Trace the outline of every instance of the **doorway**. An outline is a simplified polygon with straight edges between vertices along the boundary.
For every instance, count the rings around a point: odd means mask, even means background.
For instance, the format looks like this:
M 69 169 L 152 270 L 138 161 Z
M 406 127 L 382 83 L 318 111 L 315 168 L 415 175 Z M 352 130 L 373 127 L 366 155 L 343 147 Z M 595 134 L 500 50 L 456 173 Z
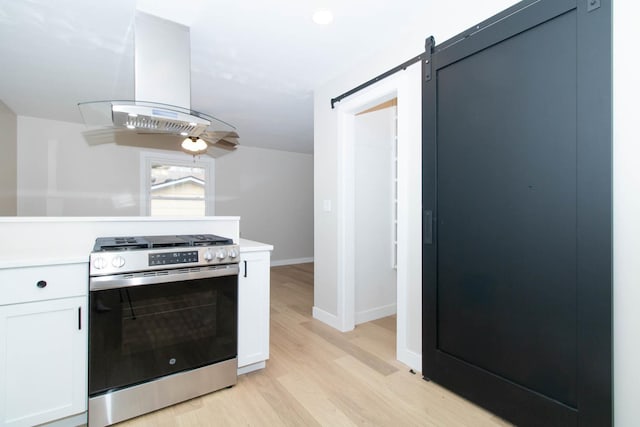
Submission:
M 421 234 L 415 232 L 422 228 L 421 199 L 421 146 L 422 142 L 421 123 L 421 74 L 420 65 L 416 64 L 397 74 L 387 78 L 341 102 L 337 109 L 339 150 L 338 165 L 338 188 L 337 213 L 338 229 L 337 256 L 338 263 L 337 280 L 337 316 L 330 324 L 342 331 L 353 330 L 357 322 L 367 317 L 356 318 L 356 208 L 354 201 L 356 197 L 356 153 L 355 146 L 357 114 L 397 98 L 397 156 L 396 161 L 397 185 L 392 187 L 397 193 L 396 215 L 397 219 L 395 248 L 397 268 L 395 272 L 396 284 L 396 358 L 415 370 L 421 370 L 421 281 Z M 393 258 L 390 254 L 390 259 L 385 260 L 385 265 L 391 265 Z M 386 226 L 393 232 L 393 223 Z
M 354 249 L 355 325 L 396 314 L 397 224 L 397 130 L 396 122 L 397 97 L 355 114 L 354 119 Z

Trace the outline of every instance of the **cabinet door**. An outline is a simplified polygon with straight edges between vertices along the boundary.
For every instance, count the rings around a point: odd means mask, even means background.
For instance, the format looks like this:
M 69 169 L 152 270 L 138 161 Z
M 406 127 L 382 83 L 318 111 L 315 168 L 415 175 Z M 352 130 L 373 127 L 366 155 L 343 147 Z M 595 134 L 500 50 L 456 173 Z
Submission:
M 241 260 L 239 280 L 238 323 L 238 366 L 240 367 L 267 360 L 269 356 L 269 326 L 270 286 L 270 252 L 241 253 Z
M 86 297 L 70 298 L 4 306 L 0 307 L 0 424 L 7 426 L 32 426 L 80 413 L 85 411 L 87 398 L 86 383 L 87 324 Z

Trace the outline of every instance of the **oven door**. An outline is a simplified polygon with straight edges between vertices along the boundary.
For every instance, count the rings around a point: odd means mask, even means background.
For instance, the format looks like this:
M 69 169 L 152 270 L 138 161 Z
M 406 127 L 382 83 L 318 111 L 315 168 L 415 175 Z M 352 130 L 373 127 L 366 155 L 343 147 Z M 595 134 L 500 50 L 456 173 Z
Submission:
M 149 381 L 166 375 L 197 368 L 237 357 L 237 279 L 238 265 L 226 265 L 201 269 L 179 269 L 145 273 L 117 275 L 90 279 L 89 350 L 89 397 Z

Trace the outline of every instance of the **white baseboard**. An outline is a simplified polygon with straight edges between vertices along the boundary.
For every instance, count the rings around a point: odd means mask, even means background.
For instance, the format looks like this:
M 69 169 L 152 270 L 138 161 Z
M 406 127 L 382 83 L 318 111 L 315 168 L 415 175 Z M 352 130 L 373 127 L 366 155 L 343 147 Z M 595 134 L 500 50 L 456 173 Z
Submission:
M 314 262 L 314 258 L 312 257 L 308 257 L 310 258 L 298 258 L 294 259 L 278 260 L 272 260 L 270 264 L 273 268 L 275 266 L 296 265 L 294 264 L 310 263 Z
M 422 372 L 422 355 L 407 349 L 397 349 L 397 360 L 401 362 L 408 366 L 412 369 L 417 372 Z
M 50 423 L 43 424 L 42 427 L 68 427 L 87 426 L 87 412 L 79 414 L 58 420 L 54 421 Z
M 313 318 L 318 320 L 336 329 L 341 330 L 340 323 L 337 316 L 329 313 L 315 306 L 314 306 L 312 310 L 312 314 Z
M 240 375 L 255 371 L 256 370 L 262 369 L 266 367 L 266 361 L 260 361 L 262 362 L 258 362 L 238 368 L 237 370 L 237 374 Z
M 355 313 L 355 323 L 359 324 L 396 314 L 397 310 L 396 304 L 395 303 L 384 306 L 378 307 L 371 309 Z

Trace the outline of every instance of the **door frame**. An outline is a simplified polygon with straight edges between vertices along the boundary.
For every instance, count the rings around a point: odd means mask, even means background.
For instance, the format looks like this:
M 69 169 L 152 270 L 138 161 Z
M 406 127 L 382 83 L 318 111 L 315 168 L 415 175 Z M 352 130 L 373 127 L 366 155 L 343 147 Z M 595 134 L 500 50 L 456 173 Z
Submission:
M 420 242 L 416 245 L 411 244 L 411 229 L 421 229 L 421 215 L 419 209 L 411 213 L 411 199 L 405 190 L 408 179 L 414 178 L 410 173 L 411 166 L 419 171 L 421 167 L 420 152 L 422 140 L 420 117 L 421 94 L 419 89 L 421 73 L 420 65 L 416 64 L 367 88 L 340 103 L 337 108 L 338 154 L 338 194 L 336 210 L 338 231 L 337 240 L 337 315 L 333 326 L 343 332 L 353 330 L 355 326 L 355 242 L 354 224 L 355 218 L 354 195 L 355 191 L 354 168 L 355 162 L 353 144 L 355 138 L 354 121 L 357 113 L 391 99 L 397 96 L 398 180 L 398 203 L 397 316 L 397 359 L 414 369 L 421 370 L 422 358 L 420 348 L 410 344 L 411 337 L 421 337 L 421 329 L 415 330 L 421 316 L 420 298 L 408 298 L 410 282 L 421 283 Z M 406 150 L 410 146 L 418 147 L 417 153 Z M 420 280 L 415 280 L 416 274 Z

